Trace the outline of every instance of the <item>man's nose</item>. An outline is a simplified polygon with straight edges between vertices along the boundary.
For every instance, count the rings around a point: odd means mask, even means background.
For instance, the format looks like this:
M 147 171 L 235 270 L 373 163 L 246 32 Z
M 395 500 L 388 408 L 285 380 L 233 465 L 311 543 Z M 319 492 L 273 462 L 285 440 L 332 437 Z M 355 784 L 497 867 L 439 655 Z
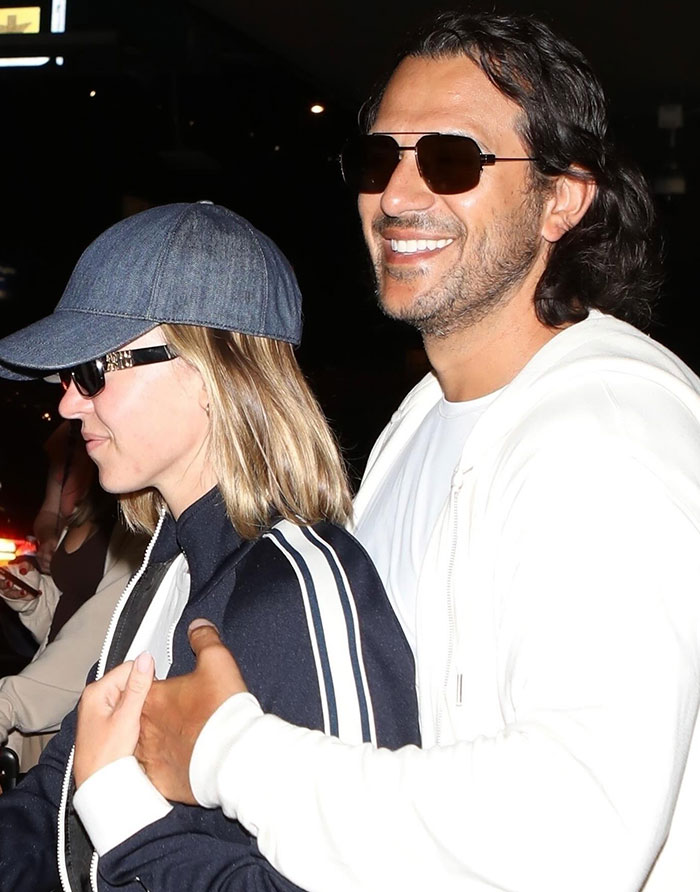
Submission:
M 385 215 L 395 217 L 407 212 L 424 211 L 431 207 L 437 198 L 427 186 L 420 174 L 415 151 L 408 150 L 402 152 L 400 159 L 383 193 L 380 201 L 381 209 Z

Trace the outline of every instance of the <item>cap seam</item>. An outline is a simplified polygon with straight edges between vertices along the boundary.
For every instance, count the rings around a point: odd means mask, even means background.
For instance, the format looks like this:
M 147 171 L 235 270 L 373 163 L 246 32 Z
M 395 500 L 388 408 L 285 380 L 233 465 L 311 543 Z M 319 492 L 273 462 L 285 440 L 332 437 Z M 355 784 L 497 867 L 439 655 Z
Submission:
M 252 239 L 256 250 L 258 251 L 262 264 L 264 279 L 264 304 L 262 308 L 262 314 L 258 324 L 265 328 L 265 321 L 268 316 L 269 286 L 269 280 L 267 259 L 261 245 L 261 237 L 264 235 L 258 231 L 244 218 L 238 218 L 242 220 L 249 235 Z
M 172 242 L 176 234 L 182 226 L 185 218 L 196 205 L 186 204 L 176 220 L 173 222 L 160 250 L 156 263 L 155 275 L 150 288 L 148 309 L 152 313 L 157 288 L 159 288 L 162 276 L 162 270 L 165 264 L 165 259 L 166 247 L 170 251 Z M 157 324 L 164 324 L 160 322 Z

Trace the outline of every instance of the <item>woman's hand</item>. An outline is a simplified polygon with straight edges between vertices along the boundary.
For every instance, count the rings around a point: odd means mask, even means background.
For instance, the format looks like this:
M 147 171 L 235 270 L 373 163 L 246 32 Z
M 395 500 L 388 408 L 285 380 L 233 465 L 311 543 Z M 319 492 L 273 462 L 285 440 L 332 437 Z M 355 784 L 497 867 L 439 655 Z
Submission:
M 41 591 L 35 588 L 24 581 L 24 577 L 32 570 L 36 572 L 31 562 L 27 561 L 16 561 L 6 566 L 0 567 L 0 595 L 5 598 L 11 600 L 34 598 L 40 595 Z
M 41 573 L 45 574 L 49 574 L 52 557 L 57 547 L 59 539 L 55 534 L 51 535 L 39 540 L 39 544 L 35 556 L 37 564 Z
M 136 660 L 124 663 L 107 673 L 102 679 L 87 686 L 79 702 L 74 764 L 74 779 L 77 788 L 89 777 L 104 766 L 120 758 L 133 754 L 139 737 L 141 711 L 154 677 L 154 664 L 150 654 L 142 653 Z

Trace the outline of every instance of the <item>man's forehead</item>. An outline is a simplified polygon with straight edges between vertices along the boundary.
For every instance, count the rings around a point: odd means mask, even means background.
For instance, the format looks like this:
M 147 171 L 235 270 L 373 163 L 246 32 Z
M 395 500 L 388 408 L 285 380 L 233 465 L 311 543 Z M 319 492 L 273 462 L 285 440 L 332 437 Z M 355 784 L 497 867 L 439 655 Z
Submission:
M 515 134 L 522 111 L 518 105 L 499 91 L 484 72 L 466 55 L 435 58 L 423 57 L 407 57 L 396 68 L 387 85 L 372 130 L 410 130 L 454 132 L 490 140 L 509 132 Z

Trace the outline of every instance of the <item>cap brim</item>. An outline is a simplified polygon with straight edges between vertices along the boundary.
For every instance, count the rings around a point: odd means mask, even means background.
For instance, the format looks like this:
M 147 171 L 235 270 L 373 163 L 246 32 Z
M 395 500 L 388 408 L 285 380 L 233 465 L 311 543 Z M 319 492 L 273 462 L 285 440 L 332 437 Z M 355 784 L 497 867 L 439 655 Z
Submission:
M 50 315 L 0 340 L 0 377 L 16 380 L 31 380 L 62 368 L 67 368 L 98 357 L 117 349 L 157 326 L 153 320 L 128 318 L 112 315 L 70 310 L 58 310 Z

